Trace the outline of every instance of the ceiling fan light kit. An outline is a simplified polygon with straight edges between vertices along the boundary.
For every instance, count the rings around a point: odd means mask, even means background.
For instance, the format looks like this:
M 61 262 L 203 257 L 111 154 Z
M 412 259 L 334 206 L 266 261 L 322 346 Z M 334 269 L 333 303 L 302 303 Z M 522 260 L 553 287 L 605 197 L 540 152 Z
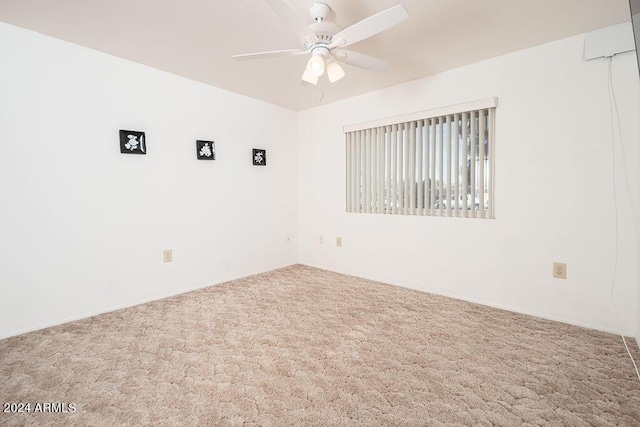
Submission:
M 305 69 L 304 74 L 303 72 L 302 80 L 305 82 L 315 85 L 318 83 L 318 77 L 311 74 L 308 70 L 309 69 Z
M 328 64 L 326 68 L 328 78 L 331 84 L 339 80 L 345 76 L 345 73 L 343 69 L 337 62 L 333 61 Z
M 326 3 L 313 3 L 309 9 L 309 16 L 315 21 L 310 26 L 289 4 L 286 0 L 265 0 L 274 11 L 299 37 L 303 48 L 235 55 L 232 57 L 237 60 L 266 58 L 293 55 L 311 54 L 302 76 L 303 81 L 315 85 L 326 70 L 329 81 L 333 83 L 344 77 L 345 73 L 339 62 L 358 67 L 375 71 L 380 71 L 387 68 L 388 64 L 381 60 L 361 53 L 348 51 L 341 48 L 360 41 L 391 28 L 408 18 L 408 13 L 401 4 L 369 17 L 343 30 L 339 30 L 333 23 L 325 22 L 332 11 Z
M 325 69 L 325 63 L 322 57 L 328 55 L 328 49 L 320 47 L 312 49 L 312 55 L 307 64 L 306 71 L 309 71 L 309 73 L 316 77 L 320 77 L 324 73 Z

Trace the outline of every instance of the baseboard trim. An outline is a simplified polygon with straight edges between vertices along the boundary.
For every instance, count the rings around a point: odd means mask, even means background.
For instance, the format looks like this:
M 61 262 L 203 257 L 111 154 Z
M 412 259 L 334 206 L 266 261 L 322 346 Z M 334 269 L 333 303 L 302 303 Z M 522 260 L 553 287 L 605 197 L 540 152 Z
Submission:
M 259 270 L 243 274 L 225 277 L 213 283 L 201 284 L 178 291 L 160 294 L 150 298 L 146 298 L 115 306 L 109 307 L 105 309 L 88 312 L 45 323 L 34 325 L 9 332 L 0 336 L 0 340 L 11 337 L 91 317 L 98 315 L 155 301 L 225 283 L 230 281 L 242 279 L 252 276 L 292 266 L 298 264 L 346 275 L 414 290 L 482 305 L 490 307 L 568 324 L 585 328 L 618 335 L 621 333 L 617 330 L 612 330 L 559 317 L 543 315 L 534 311 L 494 303 L 474 298 L 470 298 L 456 294 L 442 292 L 430 289 L 418 289 L 412 286 L 400 283 L 383 280 L 365 275 L 330 268 L 307 262 L 294 262 L 288 264 Z M 640 349 L 640 335 L 635 337 L 636 343 Z
M 149 298 L 145 298 L 99 310 L 92 311 L 52 321 L 34 325 L 14 330 L 0 335 L 0 340 L 55 326 L 92 317 L 98 315 L 131 307 L 163 299 L 222 284 L 230 281 L 247 278 L 248 277 L 285 268 L 299 263 L 295 262 L 280 266 L 263 269 L 243 274 L 225 277 L 213 283 L 202 284 L 183 289 L 179 291 L 160 294 Z
M 311 267 L 346 275 L 405 288 L 464 301 L 485 306 L 499 309 L 535 317 L 542 319 L 554 321 L 584 328 L 613 334 L 620 335 L 620 331 L 616 329 L 608 329 L 598 326 L 575 321 L 560 317 L 543 314 L 533 311 L 515 307 L 494 303 L 479 299 L 466 297 L 458 294 L 442 292 L 437 290 L 427 289 L 419 289 L 413 286 L 401 283 L 383 280 L 365 275 L 350 272 L 342 271 L 302 261 L 298 263 L 304 265 Z M 636 342 L 640 344 L 640 337 L 636 337 Z

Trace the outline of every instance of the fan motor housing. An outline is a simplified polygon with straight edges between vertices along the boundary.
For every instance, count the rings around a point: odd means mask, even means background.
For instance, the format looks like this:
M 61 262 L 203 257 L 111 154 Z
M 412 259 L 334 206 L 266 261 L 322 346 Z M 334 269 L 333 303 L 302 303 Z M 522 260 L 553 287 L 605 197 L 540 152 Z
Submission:
M 322 57 L 329 55 L 330 51 L 329 50 L 326 46 L 317 46 L 312 49 L 312 56 L 324 56 Z

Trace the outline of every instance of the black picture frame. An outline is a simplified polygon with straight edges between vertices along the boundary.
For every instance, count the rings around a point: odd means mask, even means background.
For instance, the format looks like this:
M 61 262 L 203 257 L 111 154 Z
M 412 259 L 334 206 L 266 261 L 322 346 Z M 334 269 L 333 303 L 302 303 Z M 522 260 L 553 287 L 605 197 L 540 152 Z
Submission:
M 264 149 L 252 149 L 252 155 L 253 165 L 258 166 L 266 166 L 267 159 L 266 158 L 266 150 Z
M 198 160 L 216 160 L 216 153 L 215 142 L 213 141 L 200 140 L 196 140 L 196 152 Z
M 124 154 L 146 154 L 147 152 L 146 139 L 145 132 L 138 131 L 124 130 L 119 130 L 120 152 Z

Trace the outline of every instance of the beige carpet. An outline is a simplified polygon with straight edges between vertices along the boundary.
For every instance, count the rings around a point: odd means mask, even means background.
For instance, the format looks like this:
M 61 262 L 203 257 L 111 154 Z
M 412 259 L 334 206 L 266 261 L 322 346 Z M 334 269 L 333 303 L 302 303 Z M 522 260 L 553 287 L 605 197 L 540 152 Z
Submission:
M 306 425 L 499 426 L 533 425 L 572 426 L 603 425 L 640 426 L 640 386 L 620 337 L 302 266 L 295 266 L 0 341 L 0 402 L 31 402 L 31 413 L 0 414 L 0 425 L 84 425 L 105 426 L 128 425 L 251 425 L 276 426 Z M 35 403 L 75 403 L 74 413 L 33 413 Z

